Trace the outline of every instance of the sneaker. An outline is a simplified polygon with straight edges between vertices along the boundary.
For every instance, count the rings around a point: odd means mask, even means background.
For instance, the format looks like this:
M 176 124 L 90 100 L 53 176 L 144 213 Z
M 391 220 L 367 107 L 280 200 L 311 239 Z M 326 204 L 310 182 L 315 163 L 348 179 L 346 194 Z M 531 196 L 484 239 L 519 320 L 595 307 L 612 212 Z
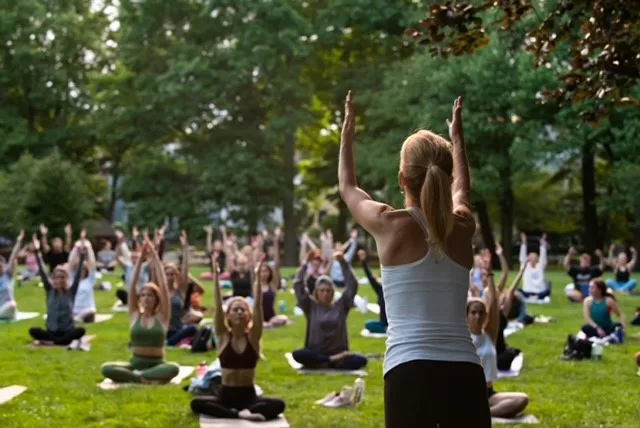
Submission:
M 335 398 L 339 396 L 339 393 L 334 391 L 329 394 L 322 399 L 316 401 L 315 403 L 317 404 L 324 405 L 324 404 L 334 400 Z
M 80 341 L 78 340 L 73 340 L 68 346 L 67 350 L 77 350 L 80 345 Z
M 90 351 L 91 347 L 91 346 L 90 342 L 80 341 L 79 340 L 78 350 L 86 352 Z
M 332 400 L 327 401 L 323 405 L 326 407 L 332 408 L 347 407 L 353 406 L 353 401 L 354 389 L 351 387 L 344 387 L 341 393 Z

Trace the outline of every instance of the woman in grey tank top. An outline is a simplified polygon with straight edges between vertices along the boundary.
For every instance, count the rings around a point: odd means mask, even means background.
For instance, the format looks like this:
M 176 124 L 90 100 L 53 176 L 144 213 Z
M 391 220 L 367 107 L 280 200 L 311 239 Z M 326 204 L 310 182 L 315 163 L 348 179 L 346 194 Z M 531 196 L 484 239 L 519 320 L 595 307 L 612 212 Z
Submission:
M 396 210 L 391 206 L 374 201 L 365 191 L 358 187 L 354 156 L 355 118 L 351 91 L 345 101 L 345 118 L 342 131 L 338 175 L 341 196 L 355 220 L 375 238 L 383 272 L 383 289 L 387 307 L 389 343 L 395 343 L 392 359 L 389 346 L 385 360 L 385 419 L 387 428 L 436 427 L 491 427 L 491 422 L 483 371 L 469 335 L 465 314 L 468 273 L 473 264 L 472 238 L 475 231 L 475 222 L 470 205 L 470 180 L 462 127 L 462 98 L 455 100 L 452 122 L 448 122 L 451 142 L 429 131 L 421 130 L 409 136 L 403 144 L 400 154 L 399 182 L 405 197 L 406 209 Z M 419 305 L 409 317 L 401 308 L 421 301 L 439 306 L 429 311 Z M 410 284 L 384 279 L 386 269 L 390 280 L 412 276 Z

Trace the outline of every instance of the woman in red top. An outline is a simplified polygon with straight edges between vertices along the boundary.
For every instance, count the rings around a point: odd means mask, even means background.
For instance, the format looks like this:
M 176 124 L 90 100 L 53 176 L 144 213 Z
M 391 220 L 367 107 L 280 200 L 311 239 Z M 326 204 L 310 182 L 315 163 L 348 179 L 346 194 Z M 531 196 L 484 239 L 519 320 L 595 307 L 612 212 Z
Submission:
M 222 308 L 222 301 L 218 278 L 219 271 L 216 258 L 212 256 L 211 261 L 214 278 L 215 304 L 215 327 L 219 349 L 219 358 L 222 374 L 222 384 L 218 396 L 204 396 L 193 399 L 191 403 L 192 412 L 219 418 L 240 418 L 249 420 L 262 421 L 276 418 L 285 410 L 285 404 L 281 399 L 257 397 L 255 390 L 256 365 L 260 355 L 260 345 L 263 329 L 263 317 L 262 288 L 259 281 L 254 282 L 254 311 L 243 297 L 235 297 L 229 300 L 226 315 Z M 254 277 L 258 278 L 263 262 L 262 260 L 257 267 Z

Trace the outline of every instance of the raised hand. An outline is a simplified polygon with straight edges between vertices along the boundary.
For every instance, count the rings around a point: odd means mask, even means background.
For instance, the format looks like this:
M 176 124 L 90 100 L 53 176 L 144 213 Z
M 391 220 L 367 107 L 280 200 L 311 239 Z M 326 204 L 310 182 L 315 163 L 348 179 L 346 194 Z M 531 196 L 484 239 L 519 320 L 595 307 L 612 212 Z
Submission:
M 274 230 L 273 234 L 274 236 L 274 240 L 276 240 L 280 238 L 281 236 L 281 230 L 280 226 L 277 226 Z
M 48 233 L 48 229 L 44 224 L 40 224 L 40 231 L 41 235 L 46 236 Z
M 64 229 L 66 235 L 71 235 L 72 233 L 72 228 L 71 224 L 67 224 Z
M 345 100 L 345 117 L 344 119 L 341 137 L 341 144 L 352 144 L 355 139 L 355 112 L 353 104 L 353 97 L 352 92 L 353 91 L 349 90 Z
M 180 242 L 183 247 L 188 245 L 188 239 L 187 234 L 185 230 L 182 230 L 180 236 Z
M 143 239 L 145 240 L 149 240 L 150 235 L 149 234 L 149 229 L 147 228 L 146 227 L 143 231 Z
M 496 255 L 500 256 L 501 255 L 503 254 L 503 250 L 502 246 L 498 243 L 496 243 L 496 247 L 495 249 Z
M 204 226 L 203 229 L 207 234 L 213 234 L 213 227 L 210 225 L 206 225 L 208 226 Z
M 344 253 L 341 251 L 337 251 L 333 253 L 333 258 L 338 261 L 340 262 L 345 260 L 344 257 Z
M 520 235 L 520 239 L 521 243 L 527 243 L 527 236 L 525 232 L 521 232 Z
M 609 247 L 609 252 L 612 253 L 615 251 L 616 245 L 612 243 Z
M 357 238 L 359 233 L 357 228 L 353 228 L 351 231 L 350 235 L 352 239 L 356 239 Z
M 540 239 L 541 246 L 542 244 L 546 245 L 547 241 L 547 234 L 545 233 L 543 233 Z
M 571 246 L 568 251 L 569 254 L 571 255 L 575 255 L 577 252 L 576 248 L 573 246 Z
M 115 235 L 118 241 L 122 241 L 124 238 L 125 237 L 123 231 L 119 229 L 116 229 L 115 231 Z
M 138 226 L 133 226 L 132 231 L 132 238 L 136 241 L 139 236 L 139 231 L 137 227 Z
M 17 237 L 17 241 L 20 242 L 22 242 L 24 238 L 25 234 L 24 228 L 23 230 L 22 228 Z
M 36 252 L 40 250 L 40 242 L 38 239 L 36 234 L 33 234 L 32 239 L 32 244 Z
M 449 133 L 452 144 L 463 144 L 464 140 L 462 118 L 463 97 L 458 97 L 455 101 L 452 110 L 452 119 L 451 121 L 447 119 L 447 124 L 449 128 Z
M 636 249 L 634 247 L 630 247 L 629 251 L 634 255 L 636 254 Z
M 80 241 L 85 242 L 87 238 L 87 232 L 85 228 L 82 228 L 80 234 Z

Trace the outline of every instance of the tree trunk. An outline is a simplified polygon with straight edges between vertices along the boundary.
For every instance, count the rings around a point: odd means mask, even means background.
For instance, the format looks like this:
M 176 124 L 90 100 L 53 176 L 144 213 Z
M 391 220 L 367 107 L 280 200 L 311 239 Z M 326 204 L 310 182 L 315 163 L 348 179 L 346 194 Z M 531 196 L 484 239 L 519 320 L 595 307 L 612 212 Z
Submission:
M 592 254 L 598 248 L 602 248 L 602 244 L 600 236 L 600 231 L 598 223 L 598 216 L 596 204 L 596 182 L 595 159 L 595 149 L 593 141 L 587 140 L 582 147 L 581 166 L 581 173 L 583 205 L 583 231 L 585 251 Z
M 107 217 L 112 224 L 115 218 L 115 209 L 118 196 L 118 187 L 120 179 L 119 163 L 115 162 L 111 172 L 112 181 L 111 186 L 109 203 Z
M 341 198 L 339 198 L 338 205 L 339 212 L 337 222 L 337 228 L 334 241 L 339 242 L 345 242 L 348 238 L 349 234 L 347 231 L 347 224 L 350 214 L 346 205 Z
M 501 234 L 501 238 L 503 246 L 504 255 L 510 267 L 511 264 L 512 248 L 513 237 L 515 198 L 513 192 L 511 180 L 511 171 L 510 166 L 507 165 L 501 173 L 501 179 L 503 188 L 501 197 L 500 206 Z
M 484 242 L 484 245 L 495 255 L 495 243 L 494 236 L 487 206 L 486 202 L 482 199 L 476 200 L 474 204 L 480 225 L 480 232 Z M 497 257 L 494 257 L 494 268 L 499 268 L 499 263 Z
M 284 262 L 285 266 L 298 266 L 297 231 L 297 227 L 295 215 L 294 196 L 295 189 L 294 184 L 295 171 L 296 167 L 295 162 L 295 132 L 291 130 L 286 137 L 284 155 L 284 195 L 283 202 L 284 240 Z
M 634 213 L 633 232 L 633 247 L 640 251 L 640 201 L 636 201 L 634 209 Z M 636 263 L 635 271 L 640 271 L 640 263 Z

